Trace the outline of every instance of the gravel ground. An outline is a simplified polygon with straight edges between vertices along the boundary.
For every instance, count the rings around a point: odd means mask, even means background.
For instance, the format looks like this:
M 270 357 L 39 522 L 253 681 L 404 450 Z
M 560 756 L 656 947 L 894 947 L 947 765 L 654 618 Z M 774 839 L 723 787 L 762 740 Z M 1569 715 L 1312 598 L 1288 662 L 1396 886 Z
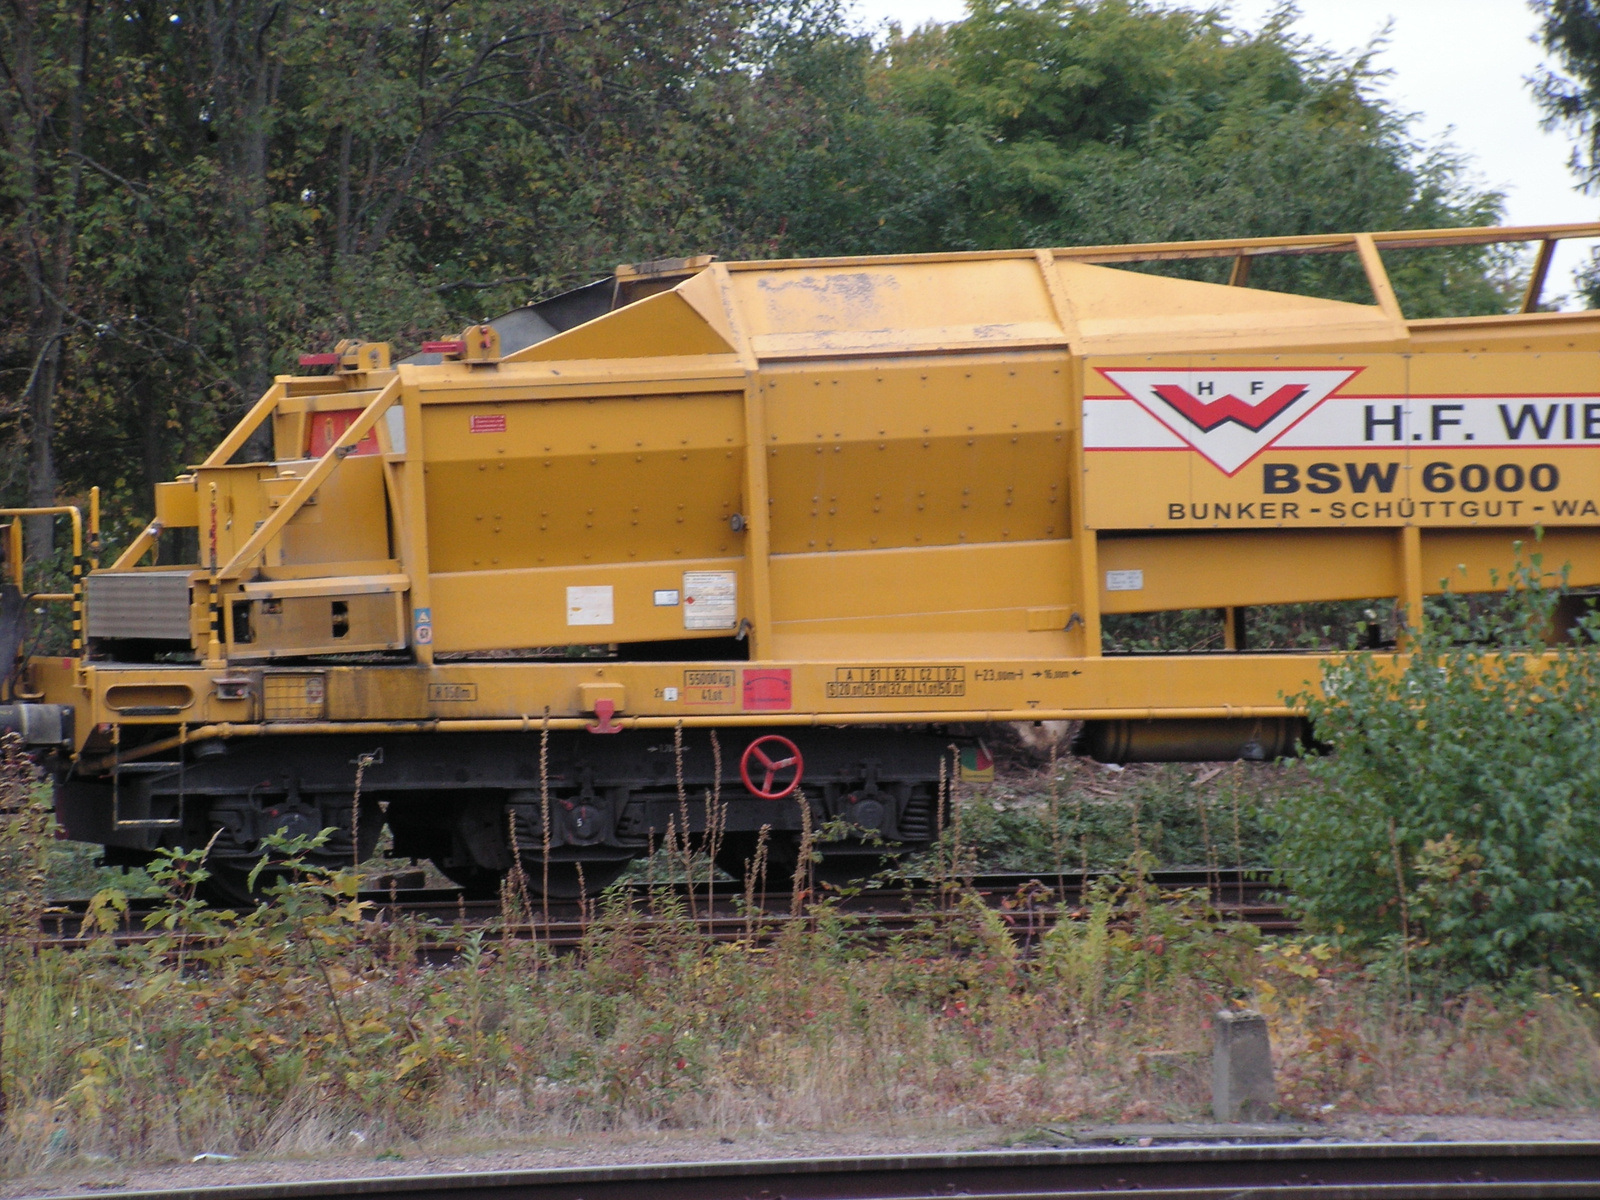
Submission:
M 1046 1144 L 1026 1141 L 1023 1133 L 965 1130 L 942 1134 L 840 1136 L 769 1132 L 724 1136 L 689 1133 L 617 1133 L 486 1149 L 409 1155 L 399 1160 L 357 1155 L 311 1159 L 238 1159 L 232 1162 L 130 1166 L 111 1163 L 75 1163 L 65 1169 L 0 1182 L 0 1200 L 64 1195 L 102 1190 L 158 1190 L 234 1184 L 276 1183 L 344 1178 L 672 1162 L 949 1152 L 1012 1148 Z M 1316 1140 L 1395 1141 L 1600 1140 L 1600 1113 L 1526 1119 L 1487 1117 L 1396 1116 L 1364 1117 L 1315 1127 Z

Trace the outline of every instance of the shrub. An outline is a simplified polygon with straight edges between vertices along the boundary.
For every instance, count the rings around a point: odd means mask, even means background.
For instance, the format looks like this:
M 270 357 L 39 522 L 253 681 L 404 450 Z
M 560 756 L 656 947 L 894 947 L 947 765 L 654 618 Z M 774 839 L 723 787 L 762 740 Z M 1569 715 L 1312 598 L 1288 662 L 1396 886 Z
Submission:
M 1269 815 L 1279 835 L 1278 865 L 1304 921 L 1355 946 L 1402 938 L 1410 963 L 1434 967 L 1446 978 L 1497 981 L 1539 971 L 1591 984 L 1600 974 L 1600 775 L 1600 674 L 1594 617 L 1578 625 L 1571 642 L 1546 648 L 1560 586 L 1545 586 L 1537 556 L 1515 569 L 1503 594 L 1488 602 L 1447 595 L 1430 606 L 1423 629 L 1411 631 L 1412 653 L 1356 653 L 1324 663 L 1323 696 L 1306 700 L 1318 735 L 1335 753 L 1309 762 L 1305 787 L 1282 798 Z
M 984 785 L 962 800 L 960 839 L 977 872 L 1038 872 L 1041 876 L 1074 875 L 1081 870 L 1116 870 L 1138 851 L 1149 851 L 1153 869 L 1257 867 L 1268 861 L 1267 839 L 1260 813 L 1298 764 L 1259 763 L 1217 764 L 1138 764 L 1112 769 L 1075 758 L 1058 764 L 1054 784 L 1048 770 Z

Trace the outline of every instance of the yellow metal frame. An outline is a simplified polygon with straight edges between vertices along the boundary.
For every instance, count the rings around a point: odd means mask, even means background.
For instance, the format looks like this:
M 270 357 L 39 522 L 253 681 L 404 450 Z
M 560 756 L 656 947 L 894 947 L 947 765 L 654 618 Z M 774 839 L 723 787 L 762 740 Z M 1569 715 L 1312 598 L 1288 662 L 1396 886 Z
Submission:
M 612 717 L 613 724 L 621 729 L 854 727 L 860 726 L 987 723 L 1021 721 L 1193 719 L 1250 719 L 1295 716 L 1304 710 L 1289 705 L 1223 706 L 1184 708 L 1152 708 L 937 711 L 878 714 L 731 714 L 719 717 Z M 296 735 L 311 732 L 322 734 L 436 734 L 529 733 L 536 730 L 581 731 L 595 724 L 593 716 L 501 719 L 447 719 L 408 721 L 391 720 L 297 723 L 218 724 L 189 728 L 179 735 L 144 744 L 136 749 L 84 764 L 88 771 L 108 770 L 115 764 L 150 758 L 201 741 Z
M 313 733 L 484 733 L 587 726 L 594 696 L 615 697 L 622 728 L 953 723 L 1012 720 L 1278 717 L 1295 711 L 1290 698 L 1314 689 L 1315 656 L 1250 654 L 1236 638 L 1239 608 L 1309 598 L 1318 553 L 1362 555 L 1359 575 L 1394 597 L 1407 629 L 1457 561 L 1471 569 L 1451 585 L 1477 589 L 1509 550 L 1510 528 L 1399 523 L 1356 530 L 1184 529 L 1185 541 L 1153 541 L 1144 527 L 1094 521 L 1082 410 L 1100 362 L 1218 362 L 1242 344 L 1249 354 L 1295 362 L 1376 355 L 1504 366 L 1509 352 L 1600 351 L 1600 315 L 1536 312 L 1556 241 L 1600 235 L 1600 223 L 1486 229 L 1424 230 L 950 254 L 693 264 L 634 305 L 506 357 L 278 380 L 196 470 L 218 475 L 264 423 L 277 419 L 278 444 L 297 443 L 308 412 L 356 413 L 328 450 L 270 481 L 273 505 L 194 572 L 206 595 L 193 616 L 202 663 L 193 668 L 41 663 L 46 691 L 80 707 L 79 732 L 143 724 L 155 737 L 123 758 L 169 752 L 175 716 L 128 716 L 107 702 L 112 687 L 185 686 L 194 698 L 181 714 L 184 741 Z M 552 433 L 482 444 L 477 478 L 491 483 L 517 454 L 535 479 L 559 457 L 581 472 L 584 405 L 638 403 L 639 455 L 623 455 L 616 430 L 593 419 L 592 466 L 611 453 L 613 478 L 662 449 L 668 412 L 701 397 L 721 406 L 743 529 L 733 549 L 680 565 L 738 570 L 740 636 L 749 635 L 750 661 L 463 661 L 432 641 L 435 605 L 483 596 L 471 618 L 489 640 L 538 586 L 588 578 L 576 544 L 563 547 L 573 563 L 451 573 L 459 551 L 438 529 L 486 537 L 466 524 L 486 487 L 423 485 L 442 422 L 485 421 L 525 404 L 569 420 L 568 447 Z M 337 598 L 376 590 L 408 596 L 414 665 L 266 666 L 229 660 L 232 603 L 284 596 Z M 1539 248 L 1519 315 L 1406 322 L 1383 263 L 1384 250 L 1538 242 Z M 313 502 L 370 430 L 382 446 L 382 488 L 392 532 L 391 561 L 265 565 L 269 547 L 319 513 Z M 904 492 L 914 469 L 945 489 L 947 533 L 881 548 L 862 514 L 844 546 L 846 506 L 874 501 L 827 480 L 868 478 L 874 469 Z M 1225 650 L 1200 655 L 1112 656 L 1102 654 L 1102 616 L 1147 608 L 1221 608 Z M 1246 286 L 1255 257 L 1354 253 L 1373 292 L 1370 306 L 1254 292 Z M 991 481 L 1061 460 L 1072 467 L 1050 487 L 1054 524 L 1023 527 L 1021 512 L 1044 495 L 996 500 L 982 518 L 999 531 L 971 536 L 962 464 L 988 462 Z M 1017 289 L 1035 289 L 1034 309 L 1007 326 L 939 324 L 938 270 L 993 266 L 978 282 L 996 309 L 1021 312 Z M 324 674 L 329 699 L 322 719 L 275 719 L 262 709 L 264 680 Z M 1101 265 L 1231 257 L 1230 289 L 1131 272 L 1091 272 Z M 1600 515 L 1552 531 L 1548 545 L 1577 563 L 1574 583 L 1600 585 Z M 844 672 L 960 671 L 960 688 L 925 691 L 840 682 Z M 794 693 L 789 710 L 747 705 L 739 693 L 749 672 L 781 674 Z M 909 332 L 883 315 L 850 317 L 877 278 L 922 325 Z M 1105 576 L 1143 563 L 1152 580 L 1142 598 L 1107 590 Z M 797 295 L 837 323 L 781 328 L 781 307 Z M 163 529 L 158 519 L 119 557 L 112 571 L 135 571 Z M 796 605 L 796 595 L 881 600 L 860 619 L 840 604 Z M 1163 324 L 1168 296 L 1202 314 L 1186 331 Z M 199 500 L 202 527 L 226 500 L 213 481 Z M 954 597 L 1014 591 L 1009 607 Z M 903 595 L 933 595 L 923 610 L 895 609 Z M 578 629 L 568 640 L 640 640 Z M 1270 557 L 1279 556 L 1286 582 L 1261 577 Z M 104 768 L 109 746 L 98 736 L 87 759 Z M 1105 296 L 1124 306 L 1125 328 L 1107 315 Z M 620 556 L 593 572 L 634 569 Z M 665 575 L 681 564 L 657 550 Z

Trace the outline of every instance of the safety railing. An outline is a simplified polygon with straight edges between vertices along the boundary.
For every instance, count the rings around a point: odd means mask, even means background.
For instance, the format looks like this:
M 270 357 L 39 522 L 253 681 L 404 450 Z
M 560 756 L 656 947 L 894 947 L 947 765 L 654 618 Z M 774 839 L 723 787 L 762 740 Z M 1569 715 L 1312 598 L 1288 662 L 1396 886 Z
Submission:
M 70 603 L 72 607 L 72 655 L 81 658 L 83 651 L 86 607 L 84 583 L 85 572 L 97 569 L 100 544 L 100 497 L 98 488 L 91 488 L 90 493 L 86 543 L 86 523 L 82 509 L 73 505 L 0 508 L 0 520 L 10 519 L 3 528 L 6 548 L 5 570 L 13 584 L 29 603 Z M 70 523 L 72 540 L 71 591 L 28 593 L 26 585 L 26 561 L 23 527 L 24 520 L 32 517 L 67 518 Z
M 1538 242 L 1538 247 L 1519 311 L 1527 314 L 1537 310 L 1557 243 L 1562 240 L 1600 238 L 1600 223 L 1567 224 L 1386 231 L 1366 233 L 1223 239 L 1203 241 L 1072 247 L 1053 249 L 1054 259 L 1103 264 L 1215 258 L 1234 258 L 1229 284 L 1240 286 L 1247 284 L 1251 259 L 1267 256 L 1354 253 L 1359 257 L 1380 308 L 1398 317 L 1399 313 L 1379 251 Z

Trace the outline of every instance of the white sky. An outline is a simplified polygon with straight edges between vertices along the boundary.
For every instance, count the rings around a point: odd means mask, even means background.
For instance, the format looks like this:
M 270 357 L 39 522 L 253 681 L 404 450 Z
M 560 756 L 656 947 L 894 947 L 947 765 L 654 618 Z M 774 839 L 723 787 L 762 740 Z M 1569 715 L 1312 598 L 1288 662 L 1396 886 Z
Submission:
M 1589 197 L 1576 190 L 1567 164 L 1572 147 L 1565 133 L 1540 130 L 1540 114 L 1527 81 L 1544 58 L 1533 39 L 1537 22 L 1524 0 L 1297 0 L 1301 16 L 1294 28 L 1339 52 L 1362 48 L 1392 20 L 1388 44 L 1376 61 L 1393 73 L 1382 90 L 1401 110 L 1420 114 L 1413 132 L 1431 143 L 1445 136 L 1472 159 L 1479 181 L 1507 194 L 1507 222 L 1513 225 L 1600 220 L 1600 196 Z M 964 0 L 853 0 L 858 21 L 872 29 L 892 19 L 909 28 L 928 20 L 951 21 L 964 16 Z M 1588 243 L 1564 242 L 1559 247 L 1546 291 L 1553 296 L 1571 288 L 1571 268 L 1586 256 Z M 1234 0 L 1226 5 L 1238 26 L 1256 29 L 1278 0 Z M 1206 8 L 1202 0 L 1167 0 L 1185 7 Z

